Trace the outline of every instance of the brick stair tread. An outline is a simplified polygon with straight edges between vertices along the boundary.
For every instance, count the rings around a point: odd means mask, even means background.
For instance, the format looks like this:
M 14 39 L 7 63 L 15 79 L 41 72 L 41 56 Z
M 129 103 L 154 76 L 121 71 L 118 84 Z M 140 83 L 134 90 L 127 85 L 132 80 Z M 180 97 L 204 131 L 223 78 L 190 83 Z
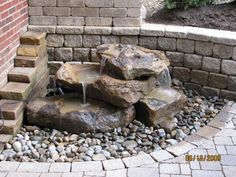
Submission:
M 0 97 L 3 99 L 20 100 L 25 100 L 30 93 L 31 89 L 32 91 L 31 85 L 30 83 L 26 83 L 12 82 L 8 82 L 4 87 L 0 89 Z
M 17 67 L 30 67 L 32 68 L 37 66 L 40 62 L 41 56 L 36 57 L 24 56 L 16 56 L 14 60 L 14 66 Z
M 22 115 L 23 117 L 23 114 L 25 106 L 24 102 L 20 101 L 12 100 L 6 100 L 2 99 L 4 100 L 0 100 L 0 108 L 4 117 L 5 120 L 15 120 L 21 117 Z
M 46 44 L 38 45 L 30 45 L 20 44 L 20 45 L 17 49 L 17 56 L 25 56 L 36 57 L 41 55 L 44 51 Z
M 0 132 L 0 134 L 6 134 L 15 135 L 20 128 L 23 121 L 23 117 L 17 120 L 4 120 L 4 124 L 3 128 Z M 0 119 L 0 124 L 1 126 L 3 122 Z
M 43 43 L 44 41 L 45 43 L 45 39 L 46 33 L 38 32 L 30 31 L 25 32 L 22 36 L 21 34 L 20 40 L 21 44 L 35 45 L 39 45 Z
M 8 74 L 8 78 L 9 82 L 18 82 L 27 83 L 31 83 L 31 82 L 34 77 L 36 73 L 35 70 L 37 69 L 33 68 L 28 68 L 20 67 L 16 67 L 12 69 Z

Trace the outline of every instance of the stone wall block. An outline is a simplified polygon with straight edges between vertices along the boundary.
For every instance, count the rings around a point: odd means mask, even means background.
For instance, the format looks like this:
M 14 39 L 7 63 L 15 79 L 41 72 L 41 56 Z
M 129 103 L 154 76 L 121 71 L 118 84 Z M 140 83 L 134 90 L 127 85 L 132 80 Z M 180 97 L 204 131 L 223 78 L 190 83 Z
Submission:
M 141 5 L 142 5 L 140 0 L 114 0 L 114 7 L 139 7 L 140 9 Z
M 31 25 L 57 25 L 57 17 L 53 16 L 30 16 L 30 20 L 29 20 Z
M 48 34 L 46 38 L 47 42 L 47 46 L 50 47 L 62 47 L 64 43 L 64 37 L 63 35 L 53 34 Z
M 188 68 L 197 69 L 201 69 L 202 65 L 202 56 L 193 54 L 185 54 L 184 57 L 184 66 Z
M 236 76 L 236 61 L 232 60 L 222 60 L 221 71 L 223 74 L 232 75 L 232 76 Z
M 127 13 L 128 17 L 132 17 L 137 18 L 141 16 L 141 9 L 139 8 L 128 8 Z
M 227 87 L 229 90 L 236 91 L 236 77 L 234 76 L 230 76 L 228 82 L 228 87 Z
M 56 4 L 57 0 L 30 0 L 28 1 L 29 5 L 30 6 L 56 6 Z
M 191 73 L 190 69 L 182 67 L 174 67 L 173 70 L 173 77 L 182 81 L 187 82 L 190 80 Z
M 127 17 L 125 18 L 113 18 L 113 26 L 118 27 L 136 27 L 141 25 L 141 19 L 139 18 L 135 18 Z
M 89 7 L 102 7 L 100 8 L 105 7 L 113 7 L 113 0 L 86 0 L 86 6 Z
M 86 26 L 111 26 L 112 24 L 112 18 L 110 17 L 85 17 L 85 22 Z
M 177 49 L 179 52 L 190 53 L 194 53 L 194 45 L 195 45 L 193 40 L 183 39 L 177 39 Z
M 233 47 L 231 46 L 219 44 L 215 44 L 213 48 L 213 56 L 216 57 L 227 59 L 231 58 L 233 55 Z
M 72 8 L 72 16 L 79 17 L 99 17 L 99 8 Z
M 137 36 L 121 36 L 120 42 L 123 44 L 138 45 L 138 43 L 139 41 Z
M 82 47 L 82 35 L 65 35 L 65 47 Z
M 211 87 L 222 89 L 225 89 L 227 86 L 228 81 L 228 77 L 227 75 L 212 73 L 210 73 L 209 76 L 208 85 Z
M 222 59 L 210 57 L 203 57 L 202 68 L 204 71 L 215 72 L 213 73 L 218 73 L 220 72 L 221 60 Z
M 101 40 L 102 44 L 113 44 L 111 43 L 116 44 L 120 43 L 120 37 L 119 36 L 109 35 L 107 36 L 101 36 Z
M 199 70 L 192 70 L 191 75 L 191 82 L 201 85 L 207 85 L 208 83 L 208 72 Z
M 170 60 L 170 64 L 173 66 L 181 66 L 179 67 L 183 66 L 184 62 L 184 53 L 175 52 L 171 52 L 167 51 L 166 53 L 166 57 Z
M 30 7 L 28 8 L 29 12 L 29 15 L 32 16 L 42 16 L 43 14 L 43 12 L 42 7 L 38 6 L 40 7 Z
M 58 61 L 62 61 L 66 62 L 74 60 L 73 59 L 72 48 L 56 48 L 55 51 L 55 60 Z
M 127 8 L 100 8 L 100 17 L 120 17 L 120 18 L 128 16 L 127 15 Z
M 63 25 L 68 26 L 82 26 L 86 23 L 84 21 L 84 17 L 58 17 L 58 19 L 57 24 L 63 26 Z
M 50 16 L 70 16 L 70 8 L 68 7 L 43 7 L 43 15 Z
M 196 41 L 195 49 L 195 53 L 198 54 L 206 56 L 212 56 L 213 50 L 213 43 L 209 42 Z
M 140 46 L 154 50 L 156 50 L 157 46 L 157 39 L 158 38 L 154 37 L 140 36 L 139 39 L 139 44 Z
M 85 0 L 57 0 L 57 6 L 62 7 L 85 7 Z
M 101 45 L 101 37 L 98 35 L 83 35 L 83 47 L 88 48 L 93 47 L 93 48 L 98 46 Z
M 90 59 L 90 48 L 74 48 L 74 57 L 73 61 L 75 61 L 88 62 Z
M 176 49 L 176 40 L 177 39 L 173 38 L 159 37 L 158 39 L 157 48 L 161 50 L 171 51 L 175 51 Z

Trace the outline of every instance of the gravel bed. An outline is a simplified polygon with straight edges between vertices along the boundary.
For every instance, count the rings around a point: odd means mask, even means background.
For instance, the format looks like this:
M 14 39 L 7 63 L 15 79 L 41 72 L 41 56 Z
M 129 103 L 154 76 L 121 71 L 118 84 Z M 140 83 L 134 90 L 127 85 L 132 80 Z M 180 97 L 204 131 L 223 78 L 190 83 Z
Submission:
M 178 113 L 174 116 L 177 126 L 177 128 L 169 133 L 159 127 L 148 127 L 136 120 L 130 124 L 125 128 L 116 128 L 113 132 L 101 133 L 89 133 L 73 134 L 63 131 L 44 129 L 34 126 L 23 126 L 18 134 L 10 142 L 5 145 L 5 149 L 0 156 L 1 161 L 40 162 L 67 162 L 92 161 L 121 158 L 133 156 L 143 152 L 148 153 L 159 150 L 164 149 L 181 141 L 189 135 L 194 134 L 197 130 L 206 125 L 216 116 L 223 107 L 227 101 L 217 97 L 205 98 L 207 97 L 197 95 L 190 90 L 185 90 L 179 81 L 173 80 L 173 86 L 174 88 L 183 90 L 188 99 L 187 105 Z

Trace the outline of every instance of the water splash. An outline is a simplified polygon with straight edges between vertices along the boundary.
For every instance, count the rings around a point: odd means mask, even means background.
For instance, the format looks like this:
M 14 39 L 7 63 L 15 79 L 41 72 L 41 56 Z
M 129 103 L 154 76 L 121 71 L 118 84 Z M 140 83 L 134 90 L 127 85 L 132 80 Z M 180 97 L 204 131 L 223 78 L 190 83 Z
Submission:
M 162 87 L 170 87 L 171 85 L 171 78 L 170 73 L 168 68 L 167 68 L 160 74 L 159 79 L 158 83 L 159 81 L 159 86 Z
M 86 104 L 87 102 L 86 97 L 87 83 L 83 82 L 82 83 L 83 97 L 83 104 Z
M 102 75 L 104 68 L 107 60 L 108 59 L 104 58 L 101 60 L 100 67 L 100 75 Z

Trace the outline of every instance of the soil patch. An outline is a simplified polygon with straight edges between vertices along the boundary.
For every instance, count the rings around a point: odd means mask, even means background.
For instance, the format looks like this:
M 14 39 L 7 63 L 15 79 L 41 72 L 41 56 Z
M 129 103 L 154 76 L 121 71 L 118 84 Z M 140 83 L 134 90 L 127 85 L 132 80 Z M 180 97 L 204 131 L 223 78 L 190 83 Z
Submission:
M 217 29 L 226 30 L 236 31 L 236 1 L 234 1 L 234 2 L 226 4 L 218 5 L 210 5 L 197 8 L 190 8 L 186 10 L 180 9 L 169 10 L 165 9 L 157 10 L 152 16 L 147 18 L 146 21 L 150 23 L 167 24 L 179 25 L 190 26 L 201 27 Z

